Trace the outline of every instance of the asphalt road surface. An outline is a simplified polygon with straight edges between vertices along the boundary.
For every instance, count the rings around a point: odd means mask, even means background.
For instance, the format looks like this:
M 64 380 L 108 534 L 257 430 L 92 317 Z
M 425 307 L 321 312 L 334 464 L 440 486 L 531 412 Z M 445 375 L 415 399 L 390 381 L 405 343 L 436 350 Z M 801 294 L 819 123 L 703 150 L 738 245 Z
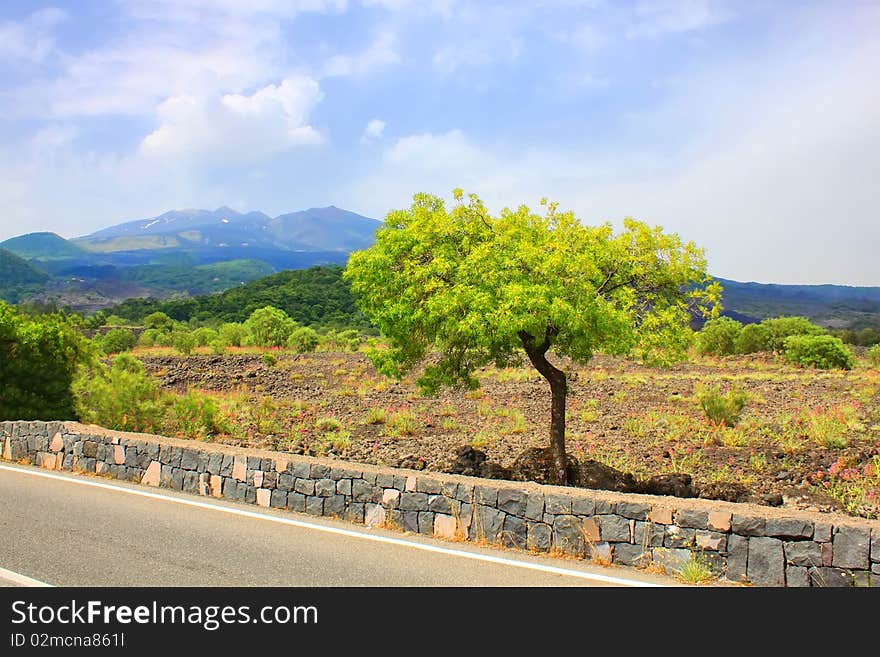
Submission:
M 0 464 L 0 585 L 27 585 L 29 578 L 53 586 L 627 586 L 675 584 L 673 580 L 621 568 L 604 568 L 570 560 L 555 559 L 444 541 L 398 532 L 368 529 L 351 524 L 97 478 Z

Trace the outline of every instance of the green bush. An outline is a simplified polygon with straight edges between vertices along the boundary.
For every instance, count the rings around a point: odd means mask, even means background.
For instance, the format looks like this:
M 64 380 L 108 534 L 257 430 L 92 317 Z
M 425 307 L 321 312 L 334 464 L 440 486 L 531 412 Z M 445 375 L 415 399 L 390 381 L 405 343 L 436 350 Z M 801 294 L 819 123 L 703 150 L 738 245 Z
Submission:
M 172 343 L 175 350 L 182 354 L 187 355 L 191 354 L 196 345 L 196 341 L 194 337 L 190 332 L 180 331 L 173 334 Z
M 197 346 L 206 346 L 220 337 L 216 330 L 206 327 L 202 327 L 195 330 L 192 334 Z
M 228 428 L 225 421 L 214 398 L 191 390 L 185 395 L 175 397 L 169 405 L 165 419 L 165 423 L 169 433 L 185 436 L 190 439 L 199 439 L 210 438 L 222 433 L 228 433 Z
M 767 350 L 779 352 L 785 351 L 785 340 L 791 336 L 814 335 L 821 335 L 827 333 L 824 329 L 814 324 L 804 317 L 780 317 L 763 320 L 762 324 L 767 332 Z
M 749 354 L 766 351 L 770 351 L 769 338 L 769 331 L 765 324 L 746 324 L 742 329 L 735 342 L 735 348 L 737 353 L 742 354 Z
M 114 328 L 109 331 L 101 338 L 100 343 L 103 351 L 107 354 L 114 354 L 129 351 L 134 347 L 137 341 L 134 334 L 131 330 L 124 328 Z
M 852 369 L 854 362 L 854 358 L 851 352 L 840 339 L 829 335 L 794 335 L 785 339 L 783 356 L 788 362 L 805 367 L 814 367 L 818 369 Z
M 269 353 L 262 353 L 262 359 L 263 363 L 268 367 L 274 367 L 277 363 L 277 358 L 273 354 Z
M 737 387 L 733 387 L 726 393 L 722 393 L 720 386 L 706 387 L 700 386 L 695 390 L 695 395 L 702 409 L 711 422 L 717 425 L 732 427 L 737 424 L 749 399 L 749 395 Z
M 707 321 L 696 337 L 696 346 L 700 353 L 718 356 L 724 356 L 736 353 L 736 344 L 743 327 L 742 323 L 725 316 Z
M 307 327 L 300 327 L 293 331 L 288 339 L 288 347 L 299 353 L 314 352 L 320 342 L 320 338 L 317 332 L 311 328 Z
M 872 366 L 876 367 L 880 367 L 880 343 L 867 350 L 866 355 L 868 361 Z
M 161 332 L 157 329 L 150 328 L 143 331 L 140 335 L 137 341 L 137 345 L 143 347 L 152 347 L 156 345 L 157 338 Z
M 265 347 L 270 346 L 285 346 L 290 335 L 297 328 L 297 324 L 282 310 L 271 306 L 267 306 L 253 312 L 245 323 L 252 345 Z
M 128 326 L 130 321 L 120 316 L 114 314 L 106 317 L 104 323 L 105 326 Z
M 57 314 L 32 317 L 25 316 L 12 306 L 0 301 L 0 420 L 65 420 L 77 418 L 72 385 L 79 367 L 93 361 L 95 354 L 90 342 L 79 333 L 72 319 Z
M 175 322 L 166 314 L 162 312 L 153 312 L 146 317 L 143 321 L 143 326 L 148 329 L 155 329 L 163 331 L 171 331 Z
M 213 354 L 216 355 L 220 355 L 224 354 L 226 349 L 227 345 L 222 339 L 217 339 L 212 341 L 209 345 Z
M 160 426 L 163 413 L 161 392 L 157 381 L 148 375 L 142 363 L 129 354 L 122 354 L 115 357 L 109 367 L 102 365 L 82 367 L 73 385 L 77 411 L 83 421 L 118 430 L 146 432 L 155 430 Z
M 244 325 L 240 323 L 223 323 L 219 329 L 219 334 L 220 338 L 225 344 L 238 347 L 242 345 L 248 335 L 248 331 Z

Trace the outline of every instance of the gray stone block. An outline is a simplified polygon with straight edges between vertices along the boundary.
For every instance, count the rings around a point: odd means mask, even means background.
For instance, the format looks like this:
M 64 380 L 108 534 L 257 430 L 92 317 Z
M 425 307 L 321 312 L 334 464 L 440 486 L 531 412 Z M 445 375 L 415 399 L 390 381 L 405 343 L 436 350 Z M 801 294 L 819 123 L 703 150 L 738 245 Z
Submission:
M 319 516 L 323 515 L 324 509 L 324 498 L 315 496 L 306 496 L 305 512 L 310 515 Z
M 534 550 L 545 552 L 550 549 L 552 542 L 552 530 L 550 526 L 542 523 L 534 522 L 528 522 L 527 547 Z
M 433 527 L 435 514 L 432 512 L 418 512 L 418 532 L 422 534 L 431 535 L 433 534 Z
M 785 543 L 784 548 L 786 560 L 791 565 L 803 567 L 819 567 L 823 565 L 822 554 L 820 545 L 812 541 L 796 541 Z
M 390 488 L 394 486 L 394 474 L 383 473 L 377 475 L 376 485 L 380 486 L 384 488 Z
M 818 568 L 809 568 L 811 585 L 815 587 L 851 587 L 854 583 L 852 574 L 842 568 L 824 567 Z
M 555 517 L 553 525 L 553 545 L 558 549 L 566 553 L 578 556 L 584 556 L 586 548 L 586 542 L 583 530 L 583 521 L 575 516 L 571 515 L 560 515 Z
M 277 483 L 278 477 L 278 472 L 274 471 L 264 471 L 263 481 L 262 488 L 275 488 Z
M 309 496 L 315 494 L 315 484 L 314 480 L 297 478 L 294 483 L 293 491 Z
M 197 494 L 199 491 L 199 473 L 194 471 L 183 471 L 183 490 L 187 492 Z
M 428 495 L 428 509 L 431 511 L 444 514 L 452 514 L 452 505 L 449 499 L 441 495 Z
M 441 490 L 441 486 L 439 481 L 435 479 L 423 476 L 416 476 L 416 491 L 431 494 L 440 494 Z
M 288 464 L 287 469 L 295 478 L 302 479 L 311 479 L 311 464 L 307 462 L 301 462 L 297 461 Z
M 352 479 L 339 479 L 336 483 L 336 493 L 347 496 L 351 496 L 352 490 Z
M 665 536 L 665 526 L 645 521 L 636 521 L 634 525 L 633 538 L 634 544 L 647 547 L 662 547 Z
M 597 515 L 609 515 L 614 513 L 615 504 L 613 502 L 605 500 L 595 500 L 595 509 L 594 513 Z
M 747 579 L 747 567 L 748 559 L 749 539 L 735 534 L 728 537 L 727 556 L 727 566 L 726 577 L 732 581 L 743 581 Z
M 785 561 L 782 540 L 766 537 L 750 537 L 749 542 L 749 551 L 747 572 L 748 578 L 751 582 L 759 586 L 785 586 Z
M 403 511 L 401 514 L 401 521 L 402 529 L 407 532 L 415 533 L 419 533 L 418 515 L 419 515 L 417 511 Z
M 689 509 L 682 509 L 675 512 L 674 517 L 675 523 L 679 526 L 684 528 L 701 529 L 707 529 L 708 525 L 708 512 L 699 510 Z
M 566 515 L 571 514 L 571 498 L 565 495 L 553 494 L 549 494 L 545 496 L 545 513 L 557 515 L 564 514 Z
M 733 533 L 743 536 L 762 536 L 766 522 L 764 518 L 749 516 L 742 516 L 735 514 L 732 517 L 732 522 L 731 529 Z
M 670 548 L 660 547 L 652 549 L 652 558 L 653 562 L 661 567 L 668 573 L 678 573 L 691 559 L 692 552 L 690 550 L 681 548 Z
M 474 486 L 467 484 L 458 484 L 456 491 L 456 497 L 459 501 L 468 503 L 472 503 L 474 498 Z
M 277 488 L 284 491 L 292 491 L 296 481 L 294 476 L 285 472 L 279 474 L 277 484 Z
M 315 481 L 315 494 L 322 497 L 329 497 L 336 494 L 336 482 L 330 478 L 323 478 Z
M 583 516 L 591 516 L 595 514 L 596 509 L 596 505 L 594 500 L 590 498 L 578 497 L 572 497 L 571 502 L 572 507 L 571 510 L 572 515 Z
M 373 494 L 373 486 L 363 479 L 354 479 L 352 482 L 351 496 L 354 501 L 365 503 L 372 502 Z
M 771 518 L 766 521 L 764 529 L 764 535 L 780 538 L 811 538 L 813 535 L 813 523 L 807 520 L 794 518 Z
M 646 549 L 642 545 L 619 543 L 614 546 L 613 561 L 616 563 L 627 566 L 640 566 L 651 559 L 651 554 L 650 549 Z
M 690 549 L 694 546 L 695 540 L 696 530 L 692 528 L 684 528 L 677 525 L 667 525 L 664 540 L 664 547 L 681 549 L 682 548 Z
M 256 488 L 251 485 L 246 485 L 245 497 L 244 501 L 249 504 L 256 504 Z
M 651 509 L 650 505 L 642 503 L 630 502 L 617 502 L 615 506 L 615 514 L 630 519 L 641 520 L 645 520 L 647 517 Z
M 850 568 L 866 570 L 870 568 L 870 529 L 848 526 L 840 526 L 833 538 L 833 555 L 832 566 L 840 568 Z
M 342 495 L 334 495 L 336 494 L 326 497 L 324 505 L 324 516 L 334 516 L 341 519 L 344 516 L 346 504 L 346 498 Z
M 277 489 L 272 490 L 270 497 L 270 506 L 276 508 L 285 508 L 287 505 L 288 493 L 284 490 L 279 489 L 275 488 Z
M 200 452 L 194 449 L 183 449 L 181 457 L 181 462 L 180 467 L 185 470 L 197 470 L 199 465 L 199 460 Z
M 305 495 L 297 492 L 289 492 L 287 498 L 287 507 L 290 511 L 301 512 L 305 512 L 306 497 Z
M 246 469 L 251 470 L 261 470 L 262 463 L 262 459 L 260 457 L 252 456 L 246 456 Z
M 502 531 L 502 542 L 504 546 L 522 549 L 526 549 L 528 541 L 528 527 L 525 520 L 518 516 L 512 515 L 507 515 L 504 519 Z
M 872 535 L 870 553 L 870 559 L 872 563 L 880 563 L 880 530 L 872 530 Z
M 220 474 L 225 477 L 231 476 L 234 460 L 233 456 L 230 454 L 223 454 L 222 462 L 219 473 Z
M 345 517 L 347 521 L 363 524 L 365 511 L 365 504 L 354 502 L 347 505 L 346 513 Z
M 310 470 L 310 478 L 314 479 L 318 479 L 329 478 L 330 470 L 328 466 L 317 464 L 312 464 Z
M 523 517 L 525 516 L 527 501 L 528 496 L 525 491 L 505 488 L 501 488 L 498 492 L 497 503 L 498 508 L 508 514 Z
M 607 542 L 624 542 L 628 543 L 632 540 L 630 520 L 621 517 L 617 515 L 601 515 L 593 517 L 599 526 L 601 540 Z
M 536 521 L 541 520 L 544 514 L 544 496 L 542 493 L 534 492 L 530 492 L 527 499 L 525 515 L 528 519 Z
M 498 541 L 500 538 L 506 514 L 492 507 L 483 505 L 476 505 L 472 518 L 470 527 L 469 536 L 472 540 L 485 540 L 491 543 Z
M 428 510 L 428 495 L 424 493 L 414 492 L 402 492 L 397 506 L 403 511 L 424 511 Z
M 811 587 L 809 568 L 807 567 L 792 565 L 786 567 L 786 586 L 791 588 L 798 587 Z
M 497 503 L 498 493 L 498 489 L 487 486 L 476 486 L 474 489 L 474 499 L 477 504 L 494 507 Z

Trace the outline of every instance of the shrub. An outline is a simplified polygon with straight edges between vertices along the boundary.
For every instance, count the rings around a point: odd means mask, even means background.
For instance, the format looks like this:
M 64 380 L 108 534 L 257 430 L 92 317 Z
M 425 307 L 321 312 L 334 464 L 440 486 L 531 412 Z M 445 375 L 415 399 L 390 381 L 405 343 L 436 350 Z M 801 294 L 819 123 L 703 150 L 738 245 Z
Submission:
M 742 329 L 735 342 L 735 349 L 737 353 L 744 354 L 750 354 L 759 352 L 772 350 L 769 341 L 769 331 L 766 325 L 762 324 L 746 324 Z
M 196 346 L 196 341 L 194 337 L 190 332 L 180 331 L 172 335 L 172 343 L 174 348 L 180 353 L 188 356 Z
M 71 320 L 60 315 L 47 315 L 31 318 L 25 316 L 12 306 L 0 301 L 0 420 L 76 419 L 77 415 L 74 394 L 71 387 L 79 367 L 93 362 L 94 348 L 76 329 Z
M 273 354 L 269 353 L 263 353 L 262 358 L 263 363 L 268 367 L 274 367 L 277 363 L 277 358 Z
M 125 326 L 129 325 L 129 321 L 121 316 L 115 315 L 111 315 L 106 317 L 104 323 L 105 326 Z
M 741 323 L 728 317 L 723 316 L 708 321 L 697 335 L 696 342 L 697 348 L 700 353 L 721 356 L 730 355 L 736 353 L 736 343 L 743 327 Z
M 225 344 L 238 347 L 242 345 L 248 334 L 246 327 L 240 323 L 223 323 L 219 329 L 219 337 Z
M 784 340 L 784 357 L 788 362 L 805 367 L 814 367 L 818 369 L 830 369 L 837 368 L 849 370 L 853 368 L 854 358 L 851 352 L 840 339 L 829 335 L 793 335 Z
M 271 306 L 267 306 L 253 312 L 245 323 L 248 332 L 252 343 L 256 346 L 285 346 L 290 335 L 297 327 L 296 322 L 289 317 L 283 310 Z
M 747 393 L 733 386 L 727 393 L 722 394 L 720 386 L 716 386 L 709 388 L 701 386 L 694 392 L 703 411 L 712 423 L 729 427 L 735 426 L 739 420 L 742 412 L 749 399 Z
M 316 331 L 308 327 L 300 327 L 293 331 L 288 339 L 288 347 L 299 353 L 314 352 L 320 342 L 320 338 Z
M 186 395 L 178 396 L 171 402 L 165 420 L 166 425 L 171 433 L 181 434 L 191 439 L 207 438 L 228 432 L 216 402 L 212 397 L 201 394 L 191 389 Z
M 143 321 L 143 326 L 148 329 L 154 329 L 162 331 L 169 331 L 173 329 L 174 322 L 168 315 L 162 312 L 154 312 L 147 316 Z
M 220 355 L 224 354 L 227 344 L 221 339 L 215 339 L 209 344 L 212 354 L 216 355 Z
M 143 347 L 152 347 L 156 345 L 157 336 L 159 335 L 160 331 L 152 328 L 144 330 L 138 338 L 137 345 Z
M 317 419 L 314 425 L 316 429 L 324 431 L 335 431 L 341 429 L 342 425 L 336 418 L 330 417 L 322 417 Z
M 217 331 L 211 328 L 206 327 L 202 327 L 195 330 L 192 334 L 197 346 L 206 346 L 214 340 L 218 339 L 219 335 Z
M 131 330 L 124 328 L 114 328 L 109 331 L 101 338 L 100 343 L 103 351 L 108 354 L 113 354 L 129 351 L 136 345 L 136 338 Z
M 369 410 L 367 415 L 366 424 L 372 425 L 385 424 L 387 417 L 387 413 L 383 408 L 375 407 Z
M 761 323 L 767 332 L 766 341 L 767 349 L 772 351 L 781 352 L 785 350 L 785 341 L 788 337 L 806 335 L 821 335 L 825 333 L 824 329 L 814 324 L 804 317 L 780 317 L 765 320 Z
M 866 352 L 866 356 L 868 361 L 872 366 L 876 367 L 880 367 L 880 343 L 872 347 Z
M 76 407 L 82 420 L 109 428 L 128 431 L 150 431 L 159 426 L 162 415 L 161 396 L 158 383 L 148 375 L 142 363 L 129 354 L 121 354 L 114 358 L 110 366 L 98 365 L 81 369 L 73 385 L 73 390 L 76 400 Z

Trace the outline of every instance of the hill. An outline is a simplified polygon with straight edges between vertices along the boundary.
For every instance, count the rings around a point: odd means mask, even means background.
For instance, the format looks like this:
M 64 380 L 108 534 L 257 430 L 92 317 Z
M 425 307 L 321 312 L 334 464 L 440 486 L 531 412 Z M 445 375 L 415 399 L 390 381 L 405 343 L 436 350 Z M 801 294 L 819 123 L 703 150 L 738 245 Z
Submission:
M 8 239 L 0 243 L 0 248 L 28 260 L 53 260 L 85 257 L 89 255 L 84 249 L 52 232 L 35 232 Z
M 369 328 L 369 323 L 357 309 L 348 282 L 342 278 L 343 267 L 337 266 L 321 266 L 302 270 L 288 270 L 215 294 L 175 300 L 130 299 L 112 309 L 112 313 L 133 321 L 139 321 L 152 312 L 160 311 L 177 320 L 186 321 L 193 319 L 205 321 L 242 322 L 255 310 L 268 305 L 280 308 L 302 325 Z
M 0 299 L 10 302 L 16 303 L 23 297 L 39 289 L 49 278 L 48 274 L 38 269 L 19 256 L 4 249 L 0 249 Z

